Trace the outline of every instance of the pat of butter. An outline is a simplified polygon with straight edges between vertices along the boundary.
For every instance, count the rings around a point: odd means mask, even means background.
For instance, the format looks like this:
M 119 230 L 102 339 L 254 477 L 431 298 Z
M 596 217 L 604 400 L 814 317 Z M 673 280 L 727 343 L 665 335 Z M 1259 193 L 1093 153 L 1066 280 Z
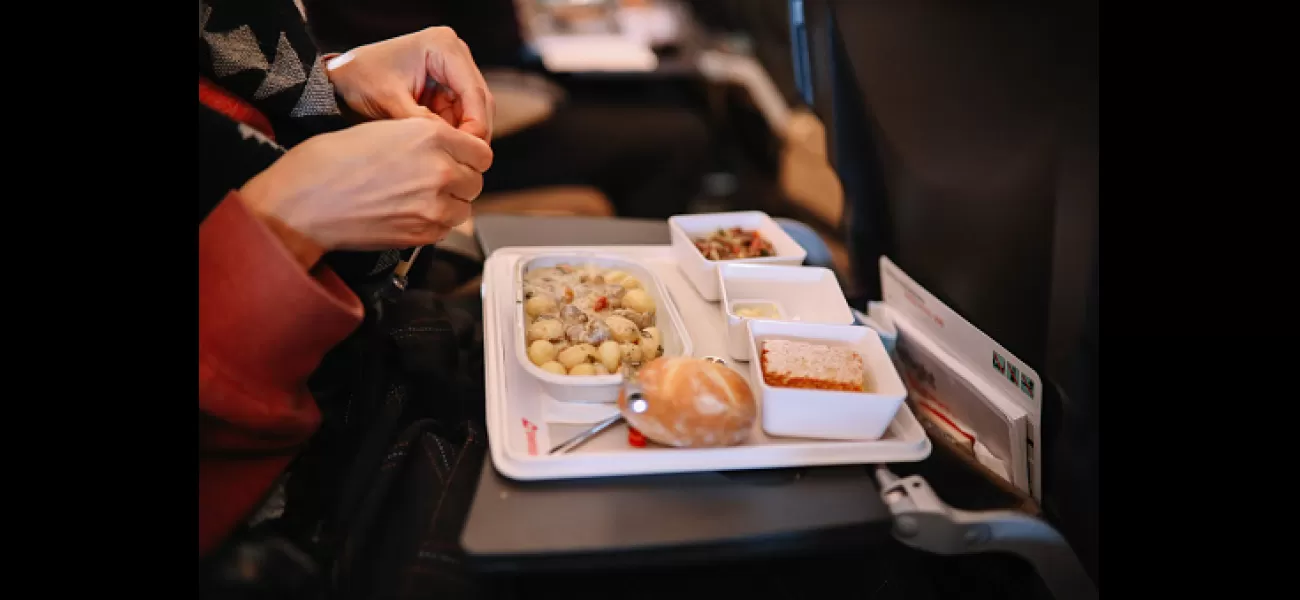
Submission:
M 766 319 L 780 319 L 780 314 L 775 305 L 763 303 L 757 304 L 737 305 L 735 308 L 735 314 L 740 317 Z

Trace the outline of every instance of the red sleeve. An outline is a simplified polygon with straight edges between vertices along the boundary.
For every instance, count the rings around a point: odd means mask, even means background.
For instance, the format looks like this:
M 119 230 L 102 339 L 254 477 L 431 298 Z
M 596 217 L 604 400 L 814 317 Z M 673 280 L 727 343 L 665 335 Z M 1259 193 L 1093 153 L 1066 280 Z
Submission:
M 318 428 L 320 413 L 304 384 L 325 353 L 354 330 L 364 316 L 361 302 L 335 274 L 322 264 L 308 274 L 280 240 L 231 192 L 199 226 L 199 552 L 201 557 L 220 543 L 236 525 L 247 518 L 300 448 Z

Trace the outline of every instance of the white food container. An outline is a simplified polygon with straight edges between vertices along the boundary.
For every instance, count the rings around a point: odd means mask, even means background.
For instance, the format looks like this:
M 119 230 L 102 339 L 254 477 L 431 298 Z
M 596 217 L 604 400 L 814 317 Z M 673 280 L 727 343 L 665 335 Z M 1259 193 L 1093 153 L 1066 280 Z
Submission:
M 721 264 L 764 264 L 801 265 L 807 254 L 805 250 L 765 213 L 758 211 L 741 211 L 737 212 L 679 215 L 668 218 L 673 256 L 686 278 L 703 298 L 710 301 L 718 301 L 721 296 L 715 267 Z M 705 258 L 694 245 L 695 238 L 707 236 L 715 230 L 737 227 L 756 231 L 772 243 L 776 256 L 768 257 L 714 261 Z
M 690 356 L 693 350 L 691 340 L 682 320 L 665 287 L 652 270 L 633 260 L 603 256 L 593 253 L 542 254 L 519 262 L 514 275 L 515 325 L 518 340 L 526 340 L 527 317 L 523 308 L 524 297 L 523 276 L 533 269 L 568 264 L 575 267 L 594 266 L 607 269 L 617 269 L 637 278 L 656 305 L 655 324 L 662 336 L 663 356 Z M 546 392 L 558 401 L 582 403 L 614 403 L 624 380 L 621 374 L 586 376 L 559 375 L 545 371 L 528 359 L 526 343 L 515 343 L 515 355 L 522 368 L 541 383 Z
M 763 430 L 771 436 L 864 441 L 879 439 L 886 431 L 907 396 L 907 391 L 877 333 L 868 327 L 751 320 L 748 324 L 752 356 L 751 364 L 751 379 L 761 397 Z M 863 358 L 868 378 L 875 391 L 868 393 L 774 387 L 764 381 L 760 357 L 762 342 L 770 339 L 783 339 L 850 347 Z
M 817 324 L 852 325 L 856 321 L 833 271 L 820 267 L 777 265 L 723 264 L 718 267 L 719 286 L 722 296 L 721 309 L 723 318 L 727 325 L 727 348 L 732 358 L 743 361 L 750 360 L 750 342 L 746 323 L 754 318 L 737 316 L 735 306 L 751 303 L 770 302 L 780 307 L 781 318 L 775 320 Z

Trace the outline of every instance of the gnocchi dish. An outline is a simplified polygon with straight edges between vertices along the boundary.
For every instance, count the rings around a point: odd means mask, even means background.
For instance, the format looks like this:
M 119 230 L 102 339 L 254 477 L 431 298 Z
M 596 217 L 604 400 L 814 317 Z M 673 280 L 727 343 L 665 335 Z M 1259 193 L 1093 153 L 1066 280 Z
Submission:
M 656 304 L 637 278 L 623 271 L 598 267 L 562 264 L 527 271 L 523 281 L 525 329 L 528 359 L 543 370 L 557 375 L 584 376 L 613 374 L 628 370 L 634 372 L 643 364 L 663 354 L 661 333 L 656 324 Z

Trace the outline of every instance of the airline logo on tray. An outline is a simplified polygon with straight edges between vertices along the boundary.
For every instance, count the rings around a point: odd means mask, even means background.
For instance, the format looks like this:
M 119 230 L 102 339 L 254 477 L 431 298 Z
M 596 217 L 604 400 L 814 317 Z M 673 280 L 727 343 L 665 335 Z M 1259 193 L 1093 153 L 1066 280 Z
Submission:
M 1031 398 L 1033 397 L 1035 384 L 1032 378 L 1018 368 L 1015 364 L 1010 362 L 999 353 L 994 350 L 992 361 L 994 369 L 1009 380 L 1013 384 L 1018 385 L 1021 391 Z
M 527 418 L 522 418 L 522 425 L 524 429 L 527 447 L 527 451 L 530 456 L 534 456 L 538 455 L 537 435 L 536 433 L 538 429 L 537 425 L 531 422 Z

